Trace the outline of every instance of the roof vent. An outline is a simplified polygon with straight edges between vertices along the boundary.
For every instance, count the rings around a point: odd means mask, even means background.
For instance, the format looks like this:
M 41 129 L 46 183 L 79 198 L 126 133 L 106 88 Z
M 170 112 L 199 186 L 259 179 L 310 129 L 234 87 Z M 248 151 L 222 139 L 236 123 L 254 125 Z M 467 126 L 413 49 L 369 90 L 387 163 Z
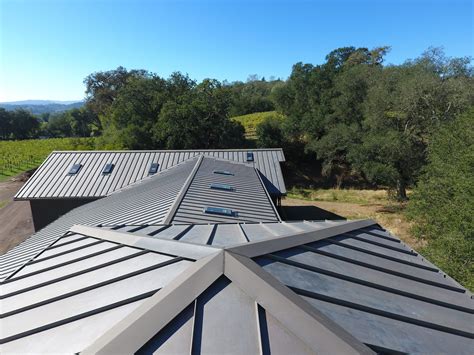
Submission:
M 107 163 L 109 164 L 106 164 L 102 172 L 102 174 L 106 175 L 111 173 L 115 165 L 111 163 Z
M 235 189 L 231 186 L 226 184 L 215 183 L 213 183 L 209 185 L 209 188 L 219 190 L 232 191 Z
M 234 173 L 230 172 L 231 171 L 219 170 L 214 170 L 213 172 L 214 174 L 225 175 L 234 176 Z
M 157 173 L 159 167 L 159 163 L 151 163 L 148 173 L 150 174 L 154 174 Z
M 247 152 L 247 161 L 249 162 L 253 162 L 254 160 L 254 153 L 252 152 Z
M 231 217 L 236 216 L 236 212 L 232 210 L 227 208 L 215 207 L 205 207 L 203 212 L 209 214 L 214 214 L 218 215 L 231 216 Z
M 81 164 L 74 164 L 70 169 L 68 173 L 68 175 L 76 175 L 78 173 L 82 166 Z

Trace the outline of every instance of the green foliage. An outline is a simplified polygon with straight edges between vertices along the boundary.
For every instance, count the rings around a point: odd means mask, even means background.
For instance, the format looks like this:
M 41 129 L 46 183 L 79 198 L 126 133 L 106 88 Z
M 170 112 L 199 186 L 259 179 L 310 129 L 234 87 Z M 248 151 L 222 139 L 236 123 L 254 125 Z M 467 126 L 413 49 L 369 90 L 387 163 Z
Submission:
M 165 104 L 154 129 L 154 137 L 165 149 L 228 148 L 235 148 L 244 145 L 244 128 L 240 123 L 228 119 L 227 115 L 229 104 L 229 98 L 227 92 L 223 90 L 219 82 L 212 80 L 205 80 L 195 88 L 195 89 L 180 97 L 178 102 L 170 101 Z
M 284 122 L 285 116 L 275 111 L 269 111 L 267 112 L 257 112 L 249 114 L 233 117 L 231 119 L 240 123 L 244 126 L 245 130 L 245 137 L 248 139 L 257 139 L 257 126 L 264 121 L 268 119 L 273 120 L 277 120 L 280 122 Z
M 101 131 L 101 124 L 96 114 L 86 107 L 83 107 L 78 109 L 76 108 L 71 110 L 49 115 L 48 120 L 44 125 L 42 129 L 45 136 L 56 138 L 65 137 L 89 137 L 96 134 Z
M 116 98 L 121 88 L 125 86 L 129 79 L 134 78 L 141 78 L 149 76 L 148 72 L 144 70 L 131 70 L 129 71 L 120 66 L 117 69 L 103 72 L 96 72 L 91 74 L 84 79 L 84 83 L 86 86 L 86 103 L 89 109 L 97 115 L 97 116 L 106 114 L 108 110 Z
M 434 62 L 447 67 L 451 65 L 452 60 L 427 59 L 423 57 L 420 60 L 397 67 L 388 67 L 373 74 L 365 103 L 366 109 L 363 122 L 363 132 L 361 144 L 355 146 L 351 153 L 352 163 L 371 181 L 377 184 L 384 184 L 396 189 L 398 199 L 406 199 L 406 187 L 414 184 L 426 160 L 426 147 L 431 135 L 444 122 L 453 120 L 455 116 L 464 110 L 474 100 L 472 77 L 460 77 L 440 76 L 435 68 Z
M 42 139 L 11 141 L 0 141 L 0 180 L 16 175 L 22 172 L 37 166 L 54 150 L 88 150 L 95 149 L 95 142 L 93 138 L 56 138 L 54 139 Z
M 363 178 L 371 184 L 384 186 L 396 191 L 398 200 L 406 199 L 406 188 L 415 184 L 421 169 L 426 164 L 426 148 L 431 136 L 443 122 L 451 121 L 458 114 L 474 103 L 474 87 L 473 72 L 469 58 L 446 58 L 441 50 L 431 49 L 418 58 L 399 66 L 382 66 L 384 56 L 389 48 L 383 47 L 374 49 L 346 47 L 334 50 L 326 58 L 326 62 L 316 66 L 300 63 L 295 64 L 287 82 L 274 88 L 272 93 L 277 109 L 288 117 L 284 125 L 284 135 L 289 142 L 303 144 L 306 152 L 313 155 L 314 163 L 322 165 L 322 174 L 330 180 L 335 179 L 337 188 L 348 178 Z
M 22 139 L 33 138 L 37 136 L 40 128 L 40 121 L 28 111 L 23 109 L 17 109 L 13 111 L 8 111 L 0 107 L 0 139 Z
M 174 73 L 170 78 L 166 80 L 156 75 L 148 73 L 147 75 L 129 77 L 116 94 L 114 100 L 108 107 L 106 103 L 100 105 L 94 97 L 90 98 L 102 107 L 107 107 L 106 112 L 100 118 L 104 131 L 98 143 L 102 147 L 115 147 L 129 149 L 185 149 L 208 148 L 223 148 L 238 147 L 244 144 L 243 127 L 238 123 L 228 119 L 230 96 L 229 90 L 216 80 L 205 80 L 199 85 L 188 77 L 179 73 Z
M 428 163 L 414 192 L 408 207 L 409 215 L 417 222 L 415 230 L 416 235 L 427 240 L 427 246 L 420 251 L 450 275 L 472 290 L 474 289 L 474 146 L 474 108 L 453 121 L 445 124 L 433 136 L 428 148 Z
M 72 124 L 70 116 L 64 113 L 59 113 L 61 114 L 51 115 L 48 121 L 43 130 L 45 130 L 48 136 L 55 138 L 59 138 L 70 137 L 72 134 L 72 129 L 71 124 Z
M 257 147 L 262 148 L 280 148 L 286 145 L 282 122 L 277 116 L 270 116 L 265 118 L 262 122 L 258 124 L 256 129 L 257 141 Z
M 259 79 L 256 75 L 249 78 L 246 83 L 240 82 L 235 82 L 227 85 L 230 95 L 231 100 L 229 110 L 230 117 L 243 115 L 258 112 L 273 111 L 275 108 L 274 102 L 271 96 L 273 88 L 282 82 L 278 80 L 265 81 L 265 78 Z

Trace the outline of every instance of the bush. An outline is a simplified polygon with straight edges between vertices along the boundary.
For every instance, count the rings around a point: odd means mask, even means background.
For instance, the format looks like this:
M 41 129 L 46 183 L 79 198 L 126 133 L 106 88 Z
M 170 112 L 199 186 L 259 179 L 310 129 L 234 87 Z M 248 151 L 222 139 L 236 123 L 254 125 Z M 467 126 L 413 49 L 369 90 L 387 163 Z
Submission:
M 409 216 L 417 222 L 414 231 L 416 236 L 426 239 L 428 245 L 419 251 L 467 288 L 474 289 L 473 265 L 474 251 L 474 142 L 474 108 L 468 112 L 442 127 L 432 138 L 429 144 L 428 163 L 409 204 L 408 209 Z
M 283 130 L 281 121 L 276 117 L 266 117 L 262 122 L 258 124 L 256 128 L 257 144 L 258 148 L 278 148 L 283 147 L 285 142 Z

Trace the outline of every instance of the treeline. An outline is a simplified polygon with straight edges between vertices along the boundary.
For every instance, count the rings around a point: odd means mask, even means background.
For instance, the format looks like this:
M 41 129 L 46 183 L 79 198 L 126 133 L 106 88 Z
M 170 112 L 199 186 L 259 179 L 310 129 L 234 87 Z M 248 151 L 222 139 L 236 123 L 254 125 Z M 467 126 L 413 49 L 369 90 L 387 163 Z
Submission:
M 290 161 L 297 164 L 302 162 L 320 167 L 323 176 L 338 187 L 348 183 L 389 187 L 401 201 L 407 198 L 406 190 L 415 184 L 427 162 L 427 147 L 433 134 L 445 123 L 449 122 L 474 104 L 473 71 L 469 58 L 447 58 L 440 49 L 430 49 L 417 58 L 398 65 L 384 65 L 384 57 L 390 48 L 382 47 L 373 49 L 347 47 L 337 49 L 328 54 L 324 63 L 318 65 L 298 63 L 294 65 L 290 77 L 285 81 L 252 76 L 245 82 L 220 82 L 211 78 L 198 82 L 178 72 L 165 79 L 146 70 L 127 70 L 122 67 L 109 71 L 92 73 L 84 81 L 86 88 L 86 104 L 83 108 L 36 118 L 22 110 L 9 113 L 0 110 L 0 139 L 21 139 L 39 137 L 79 137 L 98 136 L 99 148 L 154 149 L 235 148 L 246 146 L 242 124 L 228 118 L 255 112 L 276 111 L 287 118 L 283 120 L 267 120 L 257 127 L 257 144 L 262 147 L 283 146 Z
M 45 113 L 39 116 L 33 114 L 29 111 L 25 109 L 7 110 L 0 107 L 0 140 L 19 140 L 39 138 L 88 137 L 101 134 L 101 123 L 96 114 L 95 114 L 86 107 L 78 109 L 74 109 L 58 113 Z
M 19 140 L 38 137 L 40 129 L 40 120 L 28 111 L 21 109 L 13 111 L 8 111 L 3 108 L 0 108 L 0 140 L 5 140 L 14 139 Z
M 447 58 L 440 49 L 430 49 L 418 58 L 399 65 L 383 66 L 383 59 L 389 48 L 385 47 L 372 49 L 348 47 L 338 49 L 330 53 L 323 64 L 317 65 L 299 63 L 295 65 L 289 78 L 284 84 L 275 87 L 272 94 L 277 110 L 286 115 L 287 119 L 281 123 L 274 121 L 264 122 L 257 130 L 261 142 L 265 145 L 272 144 L 284 147 L 297 158 L 305 153 L 322 163 L 322 175 L 335 179 L 337 187 L 352 179 L 362 180 L 376 186 L 384 186 L 392 188 L 399 200 L 407 199 L 406 189 L 415 183 L 427 161 L 427 147 L 433 135 L 444 124 L 450 122 L 474 104 L 473 68 L 470 64 L 470 58 Z
M 127 71 L 123 67 L 111 71 L 94 73 L 86 78 L 87 107 L 99 117 L 103 131 L 98 141 L 99 145 L 108 147 L 132 149 L 171 149 L 228 148 L 240 147 L 245 144 L 243 125 L 228 119 L 232 100 L 232 94 L 229 88 L 216 80 L 207 79 L 199 83 L 180 73 L 173 73 L 167 80 L 155 74 L 142 70 Z

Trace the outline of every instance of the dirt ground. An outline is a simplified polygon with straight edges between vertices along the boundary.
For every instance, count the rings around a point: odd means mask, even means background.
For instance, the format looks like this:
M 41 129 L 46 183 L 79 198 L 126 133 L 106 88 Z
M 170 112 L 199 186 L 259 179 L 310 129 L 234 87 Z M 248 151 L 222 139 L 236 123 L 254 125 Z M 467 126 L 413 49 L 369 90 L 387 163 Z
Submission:
M 23 241 L 34 232 L 33 224 L 29 204 L 27 201 L 13 201 L 13 197 L 24 183 L 23 179 L 15 179 L 15 181 L 11 180 L 0 182 L 0 255 L 6 252 Z
M 282 218 L 290 220 L 305 219 L 305 220 L 330 219 L 339 219 L 343 218 L 352 219 L 363 219 L 370 218 L 375 220 L 386 229 L 399 238 L 414 249 L 418 249 L 423 245 L 422 241 L 414 238 L 410 232 L 411 224 L 399 211 L 393 210 L 382 204 L 361 204 L 344 202 L 316 201 L 312 201 L 289 198 L 282 199 Z

